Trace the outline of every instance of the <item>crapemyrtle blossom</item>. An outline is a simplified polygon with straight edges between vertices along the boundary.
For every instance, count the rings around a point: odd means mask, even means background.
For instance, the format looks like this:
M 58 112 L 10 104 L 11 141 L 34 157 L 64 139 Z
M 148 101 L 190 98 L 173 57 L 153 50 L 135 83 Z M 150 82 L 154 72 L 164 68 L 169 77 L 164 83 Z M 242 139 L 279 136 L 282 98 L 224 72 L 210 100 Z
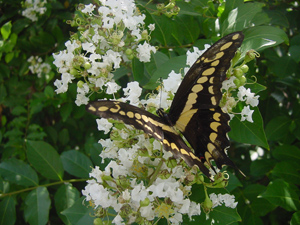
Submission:
M 44 75 L 47 80 L 49 79 L 49 74 L 51 70 L 51 68 L 50 64 L 43 62 L 42 58 L 37 56 L 32 56 L 26 61 L 30 63 L 29 69 L 32 74 L 36 74 L 38 78 L 40 78 Z
M 22 15 L 26 17 L 32 21 L 33 22 L 37 21 L 38 20 L 38 16 L 43 15 L 46 11 L 47 9 L 48 8 L 44 7 L 47 3 L 47 1 L 45 0 L 24 0 L 26 1 L 22 2 L 22 7 L 25 9 L 22 11 Z
M 151 54 L 156 52 L 156 48 L 152 46 L 148 43 L 151 33 L 155 28 L 154 24 L 150 24 L 146 29 L 144 21 L 145 15 L 140 13 L 133 0 L 112 0 L 104 1 L 98 1 L 98 5 L 93 4 L 85 5 L 80 4 L 78 8 L 78 13 L 73 20 L 69 21 L 69 25 L 78 27 L 79 32 L 72 35 L 71 39 L 65 43 L 66 49 L 54 54 L 54 64 L 61 75 L 61 79 L 58 79 L 54 82 L 57 94 L 67 92 L 69 84 L 73 82 L 75 78 L 80 81 L 78 83 L 76 103 L 79 106 L 87 103 L 89 95 L 94 92 L 102 92 L 103 90 L 108 94 L 113 94 L 117 92 L 119 88 L 114 79 L 112 72 L 119 68 L 123 64 L 129 64 L 134 57 L 138 58 L 142 62 L 149 62 Z M 88 85 L 83 87 L 82 82 Z

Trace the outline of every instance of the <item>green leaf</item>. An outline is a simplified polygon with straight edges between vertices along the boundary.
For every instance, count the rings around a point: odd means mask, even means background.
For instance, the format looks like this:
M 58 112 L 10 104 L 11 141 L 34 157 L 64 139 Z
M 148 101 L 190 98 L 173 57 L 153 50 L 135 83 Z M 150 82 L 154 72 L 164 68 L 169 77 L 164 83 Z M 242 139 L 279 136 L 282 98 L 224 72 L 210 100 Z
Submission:
M 161 65 L 169 60 L 169 58 L 164 54 L 160 52 L 156 52 L 155 54 L 151 54 L 151 60 L 150 62 L 145 64 L 145 68 L 148 74 L 152 75 Z M 148 79 L 147 81 L 149 81 Z
M 254 107 L 254 112 L 252 117 L 254 122 L 253 123 L 246 121 L 241 121 L 240 117 L 236 116 L 230 121 L 231 130 L 229 133 L 229 137 L 233 139 L 238 142 L 243 143 L 253 144 L 256 145 L 269 149 L 269 147 L 263 127 L 263 122 L 262 117 L 257 107 Z
M 290 45 L 289 52 L 290 56 L 291 54 L 291 59 L 292 57 L 295 61 L 295 62 L 299 63 L 300 61 L 300 45 L 292 45 L 291 47 Z
M 135 57 L 132 61 L 132 69 L 134 80 L 141 84 L 142 85 L 147 82 L 150 78 L 149 75 L 145 75 L 144 68 L 144 66 L 145 64 L 141 62 L 136 58 Z
M 45 224 L 48 222 L 49 216 L 49 212 L 51 203 L 48 190 L 44 187 L 38 187 L 38 188 L 30 192 L 25 199 L 25 203 L 24 214 L 25 220 L 32 225 L 38 225 Z
M 286 182 L 298 185 L 300 185 L 300 170 L 299 163 L 297 163 L 293 161 L 284 161 L 276 164 L 275 168 L 272 170 L 272 174 L 277 177 L 284 179 Z
M 73 206 L 75 202 L 79 199 L 80 195 L 79 191 L 75 188 L 70 183 L 66 183 L 66 184 L 61 185 L 57 191 L 56 192 L 54 197 L 55 205 L 56 210 L 58 215 L 63 221 L 66 224 L 71 224 L 70 222 L 65 215 L 61 214 L 62 211 L 67 209 Z
M 91 224 L 93 224 L 94 217 L 89 216 L 94 213 L 94 211 L 92 207 L 88 207 L 83 204 L 84 203 L 86 203 L 85 198 L 86 197 L 81 197 L 81 198 L 77 200 L 73 206 L 63 211 L 62 214 L 66 216 L 72 225 Z
M 59 142 L 63 145 L 67 145 L 68 144 L 70 139 L 69 134 L 69 130 L 65 128 L 63 129 L 59 132 L 58 138 Z
M 0 225 L 14 225 L 16 221 L 16 201 L 14 197 L 13 196 L 9 196 L 4 198 L 3 198 L 0 204 Z
M 63 171 L 63 166 L 61 161 L 59 155 L 53 147 L 47 143 L 42 141 L 28 141 L 27 144 L 27 156 L 29 161 L 38 172 L 45 177 L 49 179 L 60 180 L 62 180 L 64 169 Z
M 291 220 L 290 225 L 299 225 L 300 223 L 300 211 L 298 211 L 294 213 Z
M 295 211 L 300 209 L 299 197 L 295 191 L 296 187 L 289 184 L 283 180 L 277 180 L 270 182 L 269 184 L 266 191 L 261 194 L 261 198 L 262 197 L 266 199 L 273 204 L 281 207 L 287 210 L 288 211 Z
M 213 218 L 216 224 L 224 224 L 222 225 L 230 224 L 234 222 L 242 221 L 241 220 L 241 218 L 237 212 L 237 208 L 233 209 L 223 205 L 215 208 L 210 212 L 210 218 Z
M 63 164 L 64 168 L 68 173 L 77 177 L 84 178 L 89 178 L 89 174 L 93 165 L 91 161 L 87 156 L 80 152 L 75 150 L 72 150 L 64 152 L 61 155 L 61 160 Z
M 242 54 L 242 58 L 245 54 L 245 53 L 251 49 L 253 49 L 257 51 L 261 51 L 267 48 L 273 47 L 278 45 L 284 42 L 288 42 L 288 38 L 285 32 L 282 30 L 278 28 L 270 26 L 260 26 L 256 27 L 250 28 L 243 32 L 245 36 L 245 38 L 241 47 Z
M 273 160 L 267 160 L 263 159 L 261 160 L 256 160 L 251 163 L 250 168 L 250 172 L 253 177 L 261 177 L 269 174 L 270 172 L 273 168 L 276 162 Z
M 289 128 L 291 121 L 292 120 L 288 117 L 284 116 L 280 116 L 272 119 L 266 126 L 265 132 L 268 140 L 277 141 L 282 139 L 287 135 L 289 135 Z
M 1 175 L 4 179 L 16 184 L 28 187 L 29 186 L 37 186 L 39 182 L 38 177 L 36 173 L 29 165 L 22 161 L 14 158 L 12 158 L 7 160 L 0 163 L 0 169 Z
M 290 160 L 297 162 L 299 165 L 300 163 L 300 150 L 298 147 L 290 145 L 284 145 L 280 146 L 277 146 L 272 152 L 273 157 L 281 161 Z
M 3 40 L 4 40 L 8 39 L 9 35 L 10 35 L 12 26 L 11 21 L 10 21 L 6 23 L 1 27 L 1 34 L 3 38 Z
M 230 12 L 227 19 L 221 24 L 221 36 L 223 36 L 232 32 L 245 29 L 247 27 L 251 26 L 252 22 L 252 19 L 255 18 L 256 14 L 260 12 L 261 12 L 262 8 L 264 5 L 263 3 L 260 3 L 256 2 L 254 3 L 250 2 L 246 3 L 248 4 L 243 4 L 232 10 Z
M 63 122 L 64 122 L 68 119 L 70 115 L 73 110 L 73 103 L 69 102 L 70 103 L 67 103 L 63 105 L 62 106 L 60 109 L 60 114 L 62 118 Z
M 276 206 L 265 199 L 263 198 L 258 198 L 259 194 L 266 190 L 266 187 L 262 185 L 256 184 L 251 184 L 245 188 L 243 194 L 245 199 L 246 198 L 251 204 L 251 210 L 253 214 L 256 214 L 256 216 L 264 216 L 276 208 Z

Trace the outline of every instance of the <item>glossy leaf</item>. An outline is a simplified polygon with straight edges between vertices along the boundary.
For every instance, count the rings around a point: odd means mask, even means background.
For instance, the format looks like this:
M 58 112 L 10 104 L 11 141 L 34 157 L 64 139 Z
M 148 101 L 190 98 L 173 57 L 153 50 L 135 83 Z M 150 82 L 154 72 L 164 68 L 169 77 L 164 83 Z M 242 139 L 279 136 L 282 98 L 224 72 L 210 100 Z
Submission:
M 32 225 L 39 225 L 46 224 L 49 218 L 49 213 L 51 201 L 50 201 L 48 189 L 44 187 L 38 187 L 38 188 L 30 192 L 25 199 L 25 203 L 24 214 L 25 220 Z
M 40 141 L 28 141 L 27 144 L 27 156 L 29 161 L 38 172 L 45 177 L 49 179 L 60 180 L 62 179 L 64 170 L 63 171 L 63 167 L 60 157 L 59 159 L 59 155 L 52 146 L 47 143 Z
M 68 173 L 77 177 L 84 178 L 89 178 L 89 174 L 93 165 L 91 161 L 87 156 L 80 152 L 75 150 L 72 150 L 64 152 L 61 155 L 61 160 L 63 164 L 64 168 Z
M 16 201 L 14 197 L 13 196 L 9 196 L 2 199 L 1 198 L 0 207 L 0 225 L 14 225 L 16 221 Z
M 22 161 L 14 158 L 12 158 L 7 160 L 0 163 L 0 171 L 1 175 L 4 179 L 9 181 L 15 184 L 25 186 L 37 186 L 39 182 L 37 174 L 29 165 Z
M 73 206 L 78 199 L 79 199 L 80 195 L 79 191 L 69 183 L 70 184 L 64 184 L 61 186 L 59 188 L 56 192 L 54 198 L 56 211 L 59 216 L 64 222 L 66 224 L 71 224 L 70 222 L 65 215 L 61 214 L 61 212 Z
M 76 201 L 73 205 L 73 206 L 63 211 L 62 214 L 65 215 L 72 225 L 89 224 L 93 224 L 93 222 L 94 218 L 89 215 L 92 214 L 93 214 L 93 208 L 91 207 L 86 207 L 87 203 L 84 199 L 84 197 L 82 197 Z
M 241 121 L 240 117 L 236 116 L 230 121 L 231 130 L 229 133 L 229 137 L 240 143 L 245 143 L 257 145 L 268 149 L 269 148 L 266 136 L 265 135 L 263 127 L 263 121 L 260 113 L 258 109 L 259 108 L 255 108 L 252 118 L 254 122 L 253 123 L 246 121 Z
M 266 191 L 261 194 L 261 196 L 269 201 L 273 204 L 281 207 L 287 210 L 288 211 L 295 211 L 300 209 L 300 205 L 298 196 L 296 192 L 294 191 L 294 187 L 283 180 L 275 180 L 269 183 Z

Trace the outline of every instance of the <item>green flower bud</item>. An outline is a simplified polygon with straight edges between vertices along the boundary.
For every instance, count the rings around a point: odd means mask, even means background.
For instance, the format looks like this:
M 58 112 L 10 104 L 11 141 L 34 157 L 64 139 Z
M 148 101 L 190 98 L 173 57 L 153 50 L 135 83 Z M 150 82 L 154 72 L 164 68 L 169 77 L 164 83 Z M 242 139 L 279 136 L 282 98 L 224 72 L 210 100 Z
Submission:
M 243 74 L 243 73 L 242 69 L 238 68 L 236 68 L 235 70 L 234 68 L 233 74 L 236 78 L 240 78 Z
M 103 225 L 103 223 L 101 219 L 100 218 L 96 218 L 95 220 L 94 218 L 93 224 L 96 225 Z
M 125 52 L 126 55 L 131 55 L 133 53 L 132 49 L 126 49 Z
M 246 78 L 247 77 L 243 76 L 239 78 L 240 82 L 240 86 L 244 86 L 244 85 L 246 82 Z
M 236 79 L 233 81 L 236 86 L 238 87 L 242 86 L 240 85 L 241 83 L 239 79 L 238 79 Z
M 255 58 L 260 56 L 259 53 L 252 49 L 248 51 L 245 56 L 244 62 L 247 63 L 255 59 Z
M 241 66 L 241 71 L 242 69 L 243 73 L 247 73 L 249 71 L 249 67 L 245 64 L 246 65 Z
M 85 62 L 83 67 L 87 70 L 91 68 L 92 66 L 89 62 Z
M 207 195 L 204 201 L 201 205 L 204 210 L 205 213 L 208 213 L 212 208 L 213 204 L 209 197 Z
M 82 88 L 84 84 L 84 82 L 80 80 L 80 81 L 77 82 L 77 87 Z
M 142 39 L 143 39 L 147 40 L 148 38 L 148 31 L 147 30 L 143 30 L 141 35 Z
M 234 57 L 233 58 L 231 62 L 232 62 L 232 65 L 235 65 L 238 61 L 240 59 L 241 53 L 239 50 L 237 50 Z
M 140 201 L 140 206 L 143 207 L 147 206 L 151 203 L 150 202 L 149 198 L 146 198 L 142 201 Z

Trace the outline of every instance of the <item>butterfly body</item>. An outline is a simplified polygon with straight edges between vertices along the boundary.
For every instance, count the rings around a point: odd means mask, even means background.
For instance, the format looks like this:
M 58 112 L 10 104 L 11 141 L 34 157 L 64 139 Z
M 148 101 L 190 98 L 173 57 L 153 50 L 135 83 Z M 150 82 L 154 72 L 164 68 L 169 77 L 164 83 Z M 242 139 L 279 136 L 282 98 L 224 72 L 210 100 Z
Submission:
M 128 104 L 116 101 L 102 100 L 89 103 L 87 107 L 88 111 L 98 116 L 105 118 L 110 118 L 123 121 L 123 122 L 143 131 L 151 136 L 161 142 L 166 151 L 171 151 L 176 158 L 182 157 L 189 166 L 197 165 L 206 176 L 211 177 L 208 167 L 212 167 L 209 161 L 214 160 L 219 169 L 224 165 L 229 165 L 235 167 L 234 163 L 226 156 L 225 149 L 230 145 L 226 134 L 231 130 L 228 124 L 230 117 L 219 108 L 219 103 L 222 97 L 221 86 L 226 77 L 226 72 L 230 66 L 230 62 L 243 40 L 243 34 L 240 32 L 235 32 L 224 37 L 213 45 L 201 56 L 197 60 L 187 73 L 177 91 L 170 108 L 169 113 L 165 113 L 161 108 L 157 112 L 157 116 L 142 109 Z M 188 146 L 177 131 L 178 129 L 184 136 L 194 151 Z

